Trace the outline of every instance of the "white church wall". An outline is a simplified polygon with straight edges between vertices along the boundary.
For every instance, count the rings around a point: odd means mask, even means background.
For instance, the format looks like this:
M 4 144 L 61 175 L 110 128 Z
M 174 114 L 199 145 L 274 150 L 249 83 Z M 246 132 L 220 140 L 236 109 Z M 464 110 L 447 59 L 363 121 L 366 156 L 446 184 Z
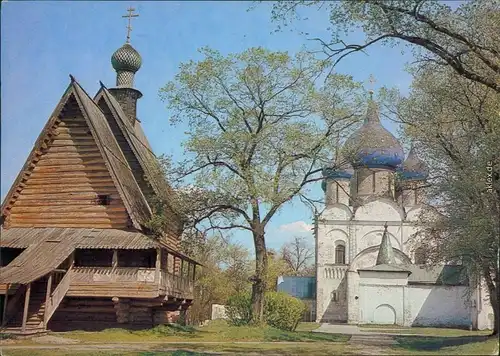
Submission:
M 380 245 L 382 238 L 383 230 L 378 227 L 365 226 L 357 231 L 360 237 L 357 242 L 357 253 L 358 253 L 370 247 Z M 401 245 L 399 240 L 396 236 L 389 232 L 388 236 L 389 235 L 392 247 L 400 249 L 400 245 Z
M 469 327 L 471 323 L 471 318 L 470 303 L 467 302 L 465 295 L 467 287 L 463 286 L 420 285 L 411 285 L 408 287 L 411 316 L 410 326 L 424 326 Z
M 321 219 L 328 220 L 350 220 L 352 216 L 352 212 L 350 208 L 346 205 L 338 203 L 331 206 L 326 207 L 326 209 L 322 212 L 321 217 Z
M 359 269 L 365 269 L 363 268 L 373 267 L 376 263 L 377 258 L 379 249 L 379 246 L 374 246 L 365 250 L 358 254 L 351 264 L 350 267 L 351 270 L 356 271 Z M 400 251 L 394 248 L 393 248 L 396 264 L 406 264 L 410 262 L 409 258 L 404 254 Z
M 362 277 L 359 289 L 359 306 L 360 304 L 359 316 L 361 324 L 392 324 L 403 325 L 404 321 L 403 310 L 404 290 L 404 286 L 398 285 L 365 285 Z
M 477 288 L 476 293 L 474 300 L 472 318 L 476 317 L 473 313 L 477 313 L 477 321 L 473 320 L 473 323 L 475 323 L 474 327 L 480 330 L 484 330 L 488 329 L 492 330 L 494 325 L 494 318 L 493 309 L 490 302 L 488 289 L 485 283 L 483 282 L 480 288 Z
M 403 211 L 395 202 L 388 199 L 380 198 L 380 199 L 370 202 L 361 206 L 357 209 L 355 213 L 354 220 L 363 221 L 376 221 L 380 222 L 385 221 L 402 221 L 404 217 Z

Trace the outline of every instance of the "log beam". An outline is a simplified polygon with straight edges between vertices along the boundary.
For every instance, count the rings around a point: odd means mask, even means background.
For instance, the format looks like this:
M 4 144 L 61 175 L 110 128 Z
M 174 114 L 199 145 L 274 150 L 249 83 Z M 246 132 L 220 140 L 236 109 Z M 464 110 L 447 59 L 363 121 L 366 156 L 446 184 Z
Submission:
M 31 284 L 30 282 L 27 286 L 26 290 L 24 306 L 22 324 L 22 332 L 25 332 L 26 328 L 27 319 L 28 315 L 28 311 L 30 298 L 31 288 Z

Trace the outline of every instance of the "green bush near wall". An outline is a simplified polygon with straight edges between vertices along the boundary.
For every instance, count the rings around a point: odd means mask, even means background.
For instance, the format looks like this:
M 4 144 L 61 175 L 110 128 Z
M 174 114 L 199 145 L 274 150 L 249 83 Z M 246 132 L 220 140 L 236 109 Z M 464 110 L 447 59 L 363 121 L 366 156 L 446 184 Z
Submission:
M 295 330 L 306 309 L 306 305 L 302 301 L 283 292 L 267 292 L 265 295 L 265 304 L 264 315 L 265 321 L 268 325 L 282 330 L 293 331 Z M 230 324 L 238 326 L 243 325 L 248 325 L 251 320 L 251 297 L 250 293 L 242 293 L 230 297 L 227 302 L 226 307 L 226 314 Z

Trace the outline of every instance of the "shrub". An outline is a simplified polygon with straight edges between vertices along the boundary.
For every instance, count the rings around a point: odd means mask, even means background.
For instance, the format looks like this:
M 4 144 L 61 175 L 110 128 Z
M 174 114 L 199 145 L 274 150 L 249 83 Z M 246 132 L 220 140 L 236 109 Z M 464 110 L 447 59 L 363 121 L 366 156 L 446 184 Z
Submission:
M 282 330 L 293 331 L 295 330 L 306 309 L 306 305 L 302 301 L 283 292 L 268 292 L 265 296 L 265 306 L 264 315 L 266 323 L 269 325 Z
M 266 323 L 270 326 L 283 330 L 294 331 L 302 317 L 306 309 L 306 305 L 302 301 L 283 292 L 267 292 L 265 295 L 265 303 L 264 318 Z M 227 302 L 226 307 L 226 313 L 229 323 L 237 326 L 246 325 L 250 324 L 252 311 L 251 304 L 251 293 L 242 293 L 230 297 Z
M 248 325 L 251 320 L 251 314 L 252 309 L 251 306 L 251 293 L 241 293 L 232 296 L 228 298 L 226 305 L 226 313 L 229 323 L 236 326 L 244 325 Z

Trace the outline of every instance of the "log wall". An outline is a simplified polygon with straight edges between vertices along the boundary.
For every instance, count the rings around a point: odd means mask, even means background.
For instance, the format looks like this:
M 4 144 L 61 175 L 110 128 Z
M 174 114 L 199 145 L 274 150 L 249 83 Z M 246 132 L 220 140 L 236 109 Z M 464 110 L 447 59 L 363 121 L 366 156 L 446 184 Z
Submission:
M 131 224 L 123 202 L 120 197 L 106 166 L 104 160 L 84 118 L 81 113 L 74 98 L 70 97 L 60 117 L 60 122 L 53 127 L 55 135 L 51 141 L 41 151 L 28 179 L 22 183 L 22 188 L 10 211 L 6 222 L 9 227 L 71 227 L 94 228 L 126 228 Z M 109 205 L 99 205 L 96 199 L 98 195 L 109 195 L 110 199 Z
M 178 320 L 180 312 L 177 310 L 177 306 L 161 306 L 159 302 L 152 300 L 130 299 L 119 299 L 114 302 L 112 298 L 76 298 L 66 297 L 53 316 L 48 325 L 48 329 L 54 331 L 73 330 L 77 329 L 82 330 L 100 330 L 108 328 L 147 329 L 162 324 L 175 322 Z

